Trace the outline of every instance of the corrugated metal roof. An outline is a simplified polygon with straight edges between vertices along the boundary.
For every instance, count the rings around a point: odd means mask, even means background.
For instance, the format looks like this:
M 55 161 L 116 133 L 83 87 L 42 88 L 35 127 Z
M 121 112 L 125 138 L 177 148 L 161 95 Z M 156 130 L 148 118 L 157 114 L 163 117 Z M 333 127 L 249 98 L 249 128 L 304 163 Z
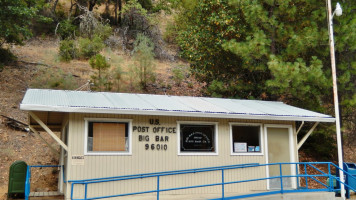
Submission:
M 21 110 L 40 111 L 91 113 L 135 114 L 144 115 L 183 116 L 221 118 L 255 119 L 270 120 L 305 121 L 335 122 L 334 118 L 330 116 L 307 110 L 287 105 L 281 102 L 253 100 L 245 100 L 198 97 L 177 96 L 138 94 L 98 92 L 74 91 L 39 89 L 28 89 L 20 106 Z

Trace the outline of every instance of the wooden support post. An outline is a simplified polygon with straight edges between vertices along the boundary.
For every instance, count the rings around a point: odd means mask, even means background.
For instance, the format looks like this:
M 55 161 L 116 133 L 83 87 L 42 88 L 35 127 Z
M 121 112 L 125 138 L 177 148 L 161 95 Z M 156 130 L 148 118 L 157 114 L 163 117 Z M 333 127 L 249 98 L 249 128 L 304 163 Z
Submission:
M 34 127 L 29 126 L 30 130 L 36 135 L 46 144 L 47 144 L 47 145 L 52 151 L 54 153 L 58 156 L 61 154 L 52 146 L 42 137 L 38 131 L 33 128 Z
M 319 123 L 320 122 L 316 122 L 313 126 L 308 132 L 301 140 L 298 144 L 297 147 L 298 151 L 300 148 L 311 134 L 312 134 L 314 130 Z
M 67 151 L 68 151 L 68 147 L 47 127 L 34 113 L 30 111 L 29 114 L 46 132 L 56 141 L 58 142 L 60 146 L 61 146 Z

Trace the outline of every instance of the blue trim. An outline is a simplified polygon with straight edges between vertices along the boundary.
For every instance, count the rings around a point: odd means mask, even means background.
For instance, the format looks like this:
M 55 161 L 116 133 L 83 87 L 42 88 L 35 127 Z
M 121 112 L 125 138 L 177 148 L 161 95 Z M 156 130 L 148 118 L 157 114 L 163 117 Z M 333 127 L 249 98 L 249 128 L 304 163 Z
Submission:
M 317 177 L 327 177 L 331 182 L 334 179 L 341 184 L 345 185 L 349 189 L 356 191 L 355 189 L 351 187 L 346 183 L 340 181 L 340 178 L 334 177 L 331 173 L 331 165 L 338 169 L 340 168 L 338 166 L 330 162 L 305 162 L 303 163 L 277 163 L 261 164 L 255 163 L 225 166 L 205 168 L 190 169 L 186 170 L 171 171 L 152 173 L 130 175 L 80 180 L 70 180 L 71 186 L 71 200 L 90 200 L 135 195 L 139 194 L 156 193 L 157 200 L 160 200 L 160 192 L 206 187 L 215 186 L 221 186 L 221 198 L 216 198 L 216 200 L 221 199 L 237 199 L 258 196 L 289 193 L 308 192 L 333 191 L 337 191 L 340 189 L 334 189 L 332 184 L 329 186 L 321 181 L 318 180 Z M 143 191 L 132 193 L 120 194 L 107 196 L 93 197 L 88 197 L 88 184 L 95 184 L 107 182 L 132 180 L 134 179 L 153 178 L 154 176 L 157 180 L 157 186 L 156 190 Z M 204 172 L 212 172 L 215 171 L 221 171 L 221 182 L 199 185 L 171 188 L 160 189 L 160 177 L 165 176 L 170 176 L 186 174 L 192 174 Z M 250 182 L 256 181 L 269 180 L 271 179 L 280 179 L 280 190 L 257 193 L 228 197 L 225 197 L 225 185 Z M 279 169 L 279 175 L 277 176 L 254 179 L 242 180 L 234 180 L 227 182 L 225 180 L 225 170 L 270 166 L 271 165 L 278 165 Z M 283 182 L 283 178 L 297 178 L 297 189 L 293 190 L 288 189 L 284 189 Z M 73 196 L 75 185 L 84 185 L 84 199 L 74 199 Z M 296 165 L 296 175 L 282 175 L 282 165 Z M 308 180 L 314 180 L 323 188 L 313 189 L 308 189 Z M 328 165 L 328 172 L 326 173 L 318 169 L 315 165 L 321 165 L 319 164 Z M 322 174 L 307 174 L 307 168 L 308 166 Z M 300 187 L 299 182 L 299 178 L 303 179 L 304 177 L 306 187 Z M 304 166 L 304 172 L 301 174 L 298 173 L 298 165 Z M 347 176 L 351 174 L 342 169 Z M 350 176 L 354 178 L 356 181 L 356 177 Z

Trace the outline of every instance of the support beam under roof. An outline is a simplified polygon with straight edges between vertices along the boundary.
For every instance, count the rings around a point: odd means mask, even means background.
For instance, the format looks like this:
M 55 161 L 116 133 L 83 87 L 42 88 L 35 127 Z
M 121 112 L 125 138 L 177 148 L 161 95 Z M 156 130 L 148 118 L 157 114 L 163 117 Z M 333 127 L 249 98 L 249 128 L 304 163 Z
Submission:
M 60 138 L 59 138 L 44 124 L 37 116 L 37 115 L 30 111 L 29 114 L 46 132 L 56 141 L 58 142 L 60 146 L 62 146 L 67 152 L 68 150 L 68 149 L 67 145 L 62 142 Z
M 297 145 L 297 149 L 299 150 L 302 145 L 304 144 L 307 139 L 313 132 L 316 127 L 319 123 L 320 122 L 316 122 L 313 126 L 308 132 L 300 141 Z

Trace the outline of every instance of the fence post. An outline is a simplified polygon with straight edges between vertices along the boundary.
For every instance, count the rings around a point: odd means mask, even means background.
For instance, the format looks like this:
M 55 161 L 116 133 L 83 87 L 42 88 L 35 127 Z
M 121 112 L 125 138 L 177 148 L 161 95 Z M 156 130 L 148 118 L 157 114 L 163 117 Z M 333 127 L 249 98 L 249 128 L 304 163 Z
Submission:
M 279 163 L 280 175 L 281 188 L 281 192 L 283 195 L 283 183 L 282 170 L 282 165 L 283 164 Z
M 305 176 L 306 185 L 306 189 L 308 189 L 308 178 L 309 177 Z M 305 170 L 305 175 L 309 175 L 307 173 L 307 166 L 308 165 L 304 164 L 304 169 L 305 167 L 304 172 Z
M 224 199 L 224 169 L 222 169 L 222 199 Z
M 160 186 L 159 188 L 160 180 L 160 176 L 157 176 L 157 200 L 159 200 L 159 196 Z

